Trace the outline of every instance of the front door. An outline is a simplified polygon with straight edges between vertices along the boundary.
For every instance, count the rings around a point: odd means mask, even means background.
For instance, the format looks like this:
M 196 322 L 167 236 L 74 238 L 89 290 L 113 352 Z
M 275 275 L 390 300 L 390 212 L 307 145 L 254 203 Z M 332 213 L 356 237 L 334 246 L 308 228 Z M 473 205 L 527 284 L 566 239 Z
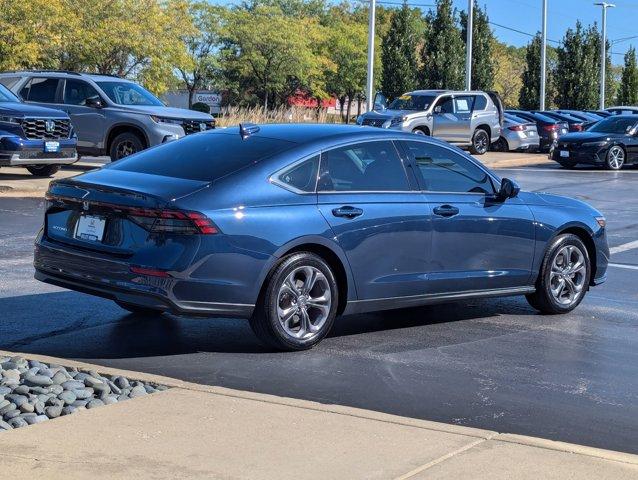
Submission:
M 320 173 L 318 185 L 318 207 L 332 229 L 336 240 L 345 252 L 352 271 L 359 300 L 392 298 L 426 293 L 427 278 L 426 273 L 430 259 L 428 249 L 431 239 L 431 224 L 429 208 L 426 200 L 418 190 L 412 172 L 406 170 L 393 141 L 370 141 L 350 145 L 322 152 Z
M 83 150 L 94 150 L 104 148 L 105 128 L 105 117 L 104 112 L 100 109 L 87 106 L 86 103 L 87 98 L 100 98 L 99 94 L 87 81 L 72 79 L 66 79 L 64 88 L 63 99 L 64 105 L 60 107 L 68 113 L 70 117 L 78 138 L 78 147 Z
M 468 143 L 471 138 L 470 128 L 474 97 L 471 95 L 459 95 L 455 96 L 446 96 L 440 98 L 434 108 L 433 121 L 433 136 L 454 143 Z
M 517 197 L 502 202 L 494 200 L 495 187 L 491 178 L 484 170 L 467 157 L 446 147 L 417 141 L 406 141 L 402 144 L 417 167 L 418 177 L 423 189 L 423 193 L 432 211 L 432 238 L 428 268 L 428 277 L 431 293 L 448 293 L 523 287 L 530 281 L 535 246 L 534 219 L 530 209 Z

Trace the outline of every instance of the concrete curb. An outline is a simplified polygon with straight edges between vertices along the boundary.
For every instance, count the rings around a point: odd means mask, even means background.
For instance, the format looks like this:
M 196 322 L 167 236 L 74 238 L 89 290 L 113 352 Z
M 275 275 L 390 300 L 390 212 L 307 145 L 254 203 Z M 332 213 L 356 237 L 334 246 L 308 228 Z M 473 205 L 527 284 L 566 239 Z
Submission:
M 120 375 L 137 380 L 162 384 L 174 388 L 202 392 L 211 394 L 291 407 L 295 408 L 325 412 L 375 421 L 476 438 L 476 439 L 517 444 L 532 447 L 585 456 L 616 462 L 638 465 L 638 455 L 608 450 L 533 437 L 499 432 L 393 415 L 351 407 L 276 396 L 187 382 L 169 377 L 108 367 L 72 360 L 35 354 L 0 350 L 1 356 L 19 356 L 47 363 L 53 363 L 85 370 L 94 370 L 103 374 Z

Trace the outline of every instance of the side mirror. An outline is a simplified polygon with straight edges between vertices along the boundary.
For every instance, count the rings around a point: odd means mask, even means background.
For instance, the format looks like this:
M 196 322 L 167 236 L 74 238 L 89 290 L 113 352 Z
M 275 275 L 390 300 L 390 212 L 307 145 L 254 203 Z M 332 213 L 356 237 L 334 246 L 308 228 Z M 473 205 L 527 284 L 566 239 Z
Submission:
M 442 112 L 442 108 L 439 104 L 439 106 L 435 106 L 434 111 L 435 114 L 441 114 Z
M 94 96 L 86 98 L 85 102 L 85 106 L 93 108 L 100 109 L 104 107 L 104 105 L 100 97 L 96 96 Z
M 500 201 L 504 201 L 509 198 L 513 198 L 517 196 L 520 191 L 520 186 L 516 182 L 512 180 L 507 178 L 502 178 L 500 188 L 497 197 Z

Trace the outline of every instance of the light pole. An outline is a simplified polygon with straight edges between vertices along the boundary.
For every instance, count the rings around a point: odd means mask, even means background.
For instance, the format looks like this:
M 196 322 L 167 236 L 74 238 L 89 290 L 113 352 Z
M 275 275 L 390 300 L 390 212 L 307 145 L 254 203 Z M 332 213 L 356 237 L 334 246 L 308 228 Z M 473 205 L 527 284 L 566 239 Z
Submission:
M 543 0 L 542 11 L 542 23 L 541 44 L 541 48 L 540 91 L 540 110 L 545 111 L 546 85 L 546 58 L 547 36 L 547 0 Z
M 474 0 L 468 0 L 467 30 L 466 35 L 466 71 L 465 88 L 467 91 L 471 90 L 472 60 L 472 54 L 473 32 L 473 12 Z
M 369 20 L 368 43 L 367 73 L 366 94 L 366 106 L 368 112 L 372 110 L 374 98 L 374 52 L 375 26 L 376 0 L 370 0 Z
M 601 51 L 601 60 L 600 83 L 600 102 L 599 107 L 602 111 L 605 107 L 605 81 L 606 59 L 606 30 L 607 12 L 607 8 L 615 8 L 614 4 L 603 2 L 594 3 L 594 5 L 602 7 L 602 28 Z

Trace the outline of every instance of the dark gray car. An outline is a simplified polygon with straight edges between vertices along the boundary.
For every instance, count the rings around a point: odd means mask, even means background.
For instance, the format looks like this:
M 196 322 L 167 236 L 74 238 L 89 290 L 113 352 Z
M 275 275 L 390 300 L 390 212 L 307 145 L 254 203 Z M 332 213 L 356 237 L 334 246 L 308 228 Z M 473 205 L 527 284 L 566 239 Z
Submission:
M 211 115 L 191 110 L 168 107 L 148 91 L 134 82 L 114 76 L 54 71 L 0 72 L 0 82 L 28 103 L 65 110 L 69 115 L 78 138 L 77 149 L 80 155 L 107 155 L 116 160 L 149 147 L 177 139 L 188 134 L 215 128 L 215 120 Z

